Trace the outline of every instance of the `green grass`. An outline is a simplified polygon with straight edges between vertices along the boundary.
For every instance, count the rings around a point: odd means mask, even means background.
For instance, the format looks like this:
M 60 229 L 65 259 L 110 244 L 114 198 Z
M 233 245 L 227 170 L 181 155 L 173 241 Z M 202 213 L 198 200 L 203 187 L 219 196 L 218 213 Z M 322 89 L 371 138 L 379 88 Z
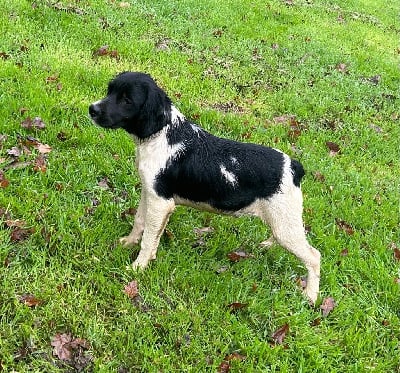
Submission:
M 0 190 L 0 372 L 64 372 L 80 370 L 76 360 L 64 363 L 52 354 L 51 339 L 58 333 L 69 333 L 90 343 L 82 369 L 89 372 L 215 372 L 227 355 L 237 352 L 246 358 L 230 360 L 231 372 L 400 372 L 400 267 L 394 249 L 399 247 L 399 141 L 400 135 L 399 12 L 397 1 L 292 1 L 192 1 L 48 1 L 26 2 L 3 2 L 0 20 L 0 136 L 0 168 L 9 185 Z M 134 164 L 134 144 L 124 132 L 98 129 L 87 119 L 87 106 L 104 95 L 107 82 L 118 72 L 128 70 L 148 72 L 161 84 L 182 112 L 216 135 L 274 146 L 301 160 L 308 172 L 303 185 L 306 225 L 310 228 L 309 239 L 322 253 L 321 299 L 315 309 L 310 308 L 298 289 L 297 279 L 306 272 L 297 260 L 279 247 L 264 251 L 257 244 L 268 236 L 268 231 L 259 221 L 223 217 L 182 208 L 175 210 L 161 243 L 157 260 L 142 274 L 126 269 L 137 253 L 118 246 L 118 238 L 129 232 L 132 218 L 121 219 L 121 213 L 138 202 L 140 187 Z M 29 134 L 53 149 L 48 155 L 46 172 L 34 171 L 32 165 L 9 169 L 8 151 Z M 18 219 L 34 232 L 19 242 L 12 241 L 10 223 Z M 141 302 L 132 302 L 122 290 L 132 279 L 138 282 Z M 290 328 L 283 345 L 272 346 L 272 334 L 287 322 Z M 40 117 L 46 125 L 45 130 L 25 129 L 20 124 L 27 117 Z M 237 263 L 228 262 L 227 253 L 241 248 L 255 256 Z M 326 318 L 321 318 L 320 302 L 332 296 L 338 305 Z M 194 228 L 213 227 L 198 248 Z M 42 302 L 30 308 L 19 299 L 28 292 Z M 273 119 L 285 115 L 296 116 L 297 132 L 287 123 Z M 94 52 L 105 45 L 118 56 L 93 56 Z M 18 158 L 22 162 L 34 161 L 39 153 L 34 149 Z M 232 313 L 227 306 L 233 302 L 248 303 L 247 307 Z M 327 140 L 340 146 L 340 153 L 330 157 Z M 353 235 L 339 227 L 338 219 L 352 226 Z M 107 176 L 111 188 L 105 189 L 97 183 Z M 219 275 L 216 271 L 226 265 L 227 270 Z

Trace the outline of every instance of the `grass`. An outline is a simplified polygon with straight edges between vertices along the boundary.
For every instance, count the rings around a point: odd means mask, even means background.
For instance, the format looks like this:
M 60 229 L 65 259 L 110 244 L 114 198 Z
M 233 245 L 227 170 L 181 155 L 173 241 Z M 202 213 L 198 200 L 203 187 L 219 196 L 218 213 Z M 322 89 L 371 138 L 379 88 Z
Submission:
M 227 363 L 233 372 L 400 372 L 400 333 L 399 234 L 399 34 L 397 1 L 240 1 L 222 2 L 211 1 L 48 1 L 26 2 L 17 0 L 3 4 L 1 19 L 0 70 L 0 170 L 0 223 L 0 372 L 65 372 L 70 371 L 119 372 L 223 371 L 223 360 L 236 355 Z M 297 260 L 278 246 L 266 251 L 257 246 L 269 234 L 260 222 L 248 219 L 233 219 L 178 207 L 160 244 L 158 259 L 142 274 L 127 269 L 136 254 L 117 245 L 117 238 L 129 232 L 132 218 L 122 219 L 120 213 L 137 204 L 140 185 L 134 166 L 134 145 L 125 133 L 100 130 L 87 119 L 87 105 L 103 96 L 109 79 L 124 69 L 149 72 L 162 85 L 182 112 L 216 135 L 274 146 L 301 160 L 308 172 L 303 185 L 305 197 L 305 221 L 310 230 L 309 239 L 322 253 L 321 299 L 315 309 L 310 308 L 298 289 L 297 279 L 306 272 Z M 11 167 L 9 151 L 29 135 L 50 146 L 44 172 L 34 170 L 38 149 L 24 150 Z M 60 332 L 88 341 L 89 347 L 76 349 L 74 359 L 63 361 L 52 353 L 51 340 Z M 132 279 L 138 282 L 140 298 L 133 302 L 122 290 Z M 25 129 L 20 124 L 28 117 L 41 117 L 46 129 Z M 318 307 L 326 297 L 334 297 L 337 307 L 325 318 Z M 235 263 L 228 261 L 227 254 L 240 248 L 254 257 Z M 290 328 L 282 344 L 272 344 L 272 334 L 285 323 Z M 248 306 L 233 313 L 227 306 L 236 301 Z M 201 240 L 194 228 L 213 227 Z M 30 293 L 39 304 L 34 306 L 20 297 Z M 325 142 L 335 143 L 340 151 L 331 153 Z M 104 56 L 95 56 L 101 47 L 108 45 Z M 12 238 L 24 229 L 25 236 Z

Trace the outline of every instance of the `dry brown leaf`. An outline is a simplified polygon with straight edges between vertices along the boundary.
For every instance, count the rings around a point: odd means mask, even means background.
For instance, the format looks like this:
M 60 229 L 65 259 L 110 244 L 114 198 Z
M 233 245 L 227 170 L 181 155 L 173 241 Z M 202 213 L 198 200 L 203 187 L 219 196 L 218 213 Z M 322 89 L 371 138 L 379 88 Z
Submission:
M 348 74 L 348 68 L 346 64 L 344 63 L 340 63 L 336 66 L 336 70 L 344 74 Z
M 340 153 L 340 149 L 339 145 L 333 142 L 327 140 L 326 145 L 330 151 L 329 155 L 331 156 L 335 156 Z
M 138 296 L 139 294 L 137 281 L 134 280 L 125 285 L 124 289 L 124 293 L 131 299 L 132 299 Z
M 33 228 L 26 228 L 16 227 L 11 231 L 10 236 L 10 238 L 11 242 L 15 242 L 13 243 L 20 242 L 26 240 L 29 236 L 35 232 L 35 229 Z
M 19 297 L 19 301 L 25 305 L 29 307 L 35 307 L 41 304 L 43 302 L 34 296 L 35 295 L 29 294 L 24 294 Z
M 22 154 L 22 150 L 18 147 L 13 147 L 7 151 L 7 154 L 10 156 L 17 158 L 21 156 Z
M 322 311 L 322 315 L 323 317 L 327 317 L 332 310 L 336 307 L 336 303 L 334 299 L 332 297 L 328 297 L 324 299 L 322 304 L 321 304 L 320 308 Z
M 282 345 L 284 340 L 286 337 L 289 331 L 289 325 L 290 324 L 286 323 L 278 329 L 273 333 L 271 337 L 275 345 Z
M 61 334 L 56 334 L 51 340 L 51 345 L 53 348 L 53 355 L 59 359 L 64 361 L 73 362 L 75 367 L 77 368 L 81 366 L 87 366 L 92 359 L 92 357 L 87 357 L 83 356 L 83 350 L 86 350 L 90 347 L 88 342 L 81 338 L 73 338 L 71 334 L 63 333 Z
M 239 251 L 234 251 L 230 253 L 227 254 L 228 259 L 232 262 L 237 262 L 241 260 L 246 259 L 253 257 L 255 257 L 251 254 L 248 254 L 245 252 L 241 250 L 237 250 Z
M 225 361 L 222 361 L 220 365 L 217 368 L 217 372 L 220 373 L 228 373 L 230 370 L 230 366 L 229 362 Z
M 35 171 L 46 172 L 47 168 L 46 159 L 45 155 L 41 154 L 39 154 L 39 156 L 35 159 L 34 164 L 34 169 Z
M 21 126 L 27 129 L 37 129 L 41 130 L 45 129 L 46 126 L 42 119 L 39 117 L 32 118 L 28 117 L 26 119 L 21 122 Z
M 236 311 L 247 307 L 248 305 L 248 303 L 233 302 L 233 303 L 227 305 L 227 309 L 228 308 L 232 311 Z
M 5 188 L 9 186 L 9 181 L 5 176 L 2 170 L 0 168 L 0 186 L 1 188 Z
M 351 227 L 352 226 L 343 220 L 341 219 L 336 218 L 338 219 L 335 219 L 336 225 L 342 230 L 349 235 L 353 235 L 354 233 L 354 229 Z
M 35 147 L 39 152 L 41 154 L 46 154 L 51 152 L 52 150 L 52 148 L 47 144 L 38 143 Z

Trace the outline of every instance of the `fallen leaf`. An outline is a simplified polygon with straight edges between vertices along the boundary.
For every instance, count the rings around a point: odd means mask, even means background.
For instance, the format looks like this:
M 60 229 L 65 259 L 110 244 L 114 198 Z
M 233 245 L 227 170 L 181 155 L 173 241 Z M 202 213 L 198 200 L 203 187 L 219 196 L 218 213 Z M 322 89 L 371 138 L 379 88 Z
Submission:
M 13 147 L 7 151 L 7 154 L 10 156 L 17 158 L 21 156 L 22 154 L 22 150 L 18 147 Z
M 53 337 L 51 341 L 51 346 L 54 347 L 53 351 L 53 355 L 54 355 L 61 360 L 71 360 L 72 358 L 72 348 L 71 344 L 72 340 L 72 336 L 69 334 L 62 333 L 64 334 L 58 334 Z
M 241 260 L 246 259 L 253 257 L 255 257 L 251 254 L 247 254 L 246 252 L 239 250 L 238 251 L 234 251 L 230 253 L 227 254 L 228 259 L 232 262 L 237 262 Z
M 53 75 L 48 77 L 47 77 L 45 81 L 47 82 L 45 83 L 53 83 L 58 81 L 59 77 L 58 75 Z
M 87 350 L 89 348 L 89 344 L 86 340 L 79 338 L 73 338 L 71 334 L 61 333 L 63 334 L 56 334 L 51 340 L 51 345 L 53 348 L 53 355 L 61 360 L 75 363 L 79 363 L 79 365 L 88 365 L 88 364 L 92 358 L 90 357 L 86 357 L 86 362 L 83 355 L 83 350 Z
M 343 220 L 341 219 L 336 218 L 338 219 L 335 219 L 336 225 L 342 230 L 349 235 L 353 235 L 354 233 L 354 229 L 351 227 L 352 226 Z
M 62 131 L 61 131 L 56 135 L 58 136 L 56 136 L 58 140 L 64 142 L 62 141 L 66 141 L 69 137 L 69 135 Z
M 380 83 L 381 79 L 381 75 L 378 74 L 378 75 L 373 76 L 366 79 L 369 83 L 371 83 L 375 85 L 378 85 Z
M 41 304 L 43 302 L 34 296 L 35 295 L 29 294 L 24 294 L 19 297 L 19 301 L 25 305 L 29 307 L 35 307 Z
M 13 228 L 10 234 L 10 240 L 15 243 L 20 242 L 26 240 L 29 236 L 35 232 L 35 229 L 33 228 L 26 228 L 17 227 Z
M 236 311 L 247 307 L 248 305 L 248 303 L 233 302 L 233 303 L 227 305 L 227 309 L 228 308 L 232 311 Z
M 344 248 L 340 253 L 340 256 L 348 256 L 348 248 Z
M 346 64 L 344 63 L 340 63 L 336 66 L 336 70 L 344 74 L 348 74 L 348 69 Z
M 315 326 L 319 326 L 321 322 L 321 318 L 317 318 L 313 320 L 310 324 L 310 326 L 315 327 Z
M 134 280 L 125 285 L 124 290 L 124 292 L 131 300 L 139 295 L 138 289 L 138 285 L 137 281 Z
M 327 140 L 326 145 L 330 151 L 330 156 L 334 156 L 340 153 L 340 149 L 339 145 L 333 142 Z
M 371 123 L 369 126 L 369 128 L 370 128 L 376 132 L 377 133 L 382 133 L 383 131 L 383 129 L 381 127 Z
M 220 373 L 226 373 L 230 371 L 230 366 L 229 362 L 225 361 L 222 361 L 220 365 L 217 368 L 217 372 Z
M 166 51 L 170 49 L 169 44 L 170 46 L 171 40 L 172 39 L 166 38 L 165 38 L 161 40 L 155 45 L 156 50 L 162 51 Z
M 28 148 L 38 146 L 36 145 L 40 144 L 39 140 L 38 140 L 32 136 L 25 136 L 17 135 L 18 140 L 19 144 L 23 146 Z
M 193 230 L 196 235 L 197 236 L 199 237 L 207 234 L 215 232 L 213 227 L 203 227 L 201 228 L 194 228 Z
M 35 171 L 46 172 L 47 168 L 46 162 L 46 158 L 43 154 L 39 154 L 39 155 L 34 161 L 34 169 Z
M 0 168 L 0 186 L 1 188 L 5 188 L 9 186 L 9 180 L 7 179 L 6 178 L 3 171 Z
M 396 260 L 400 260 L 400 249 L 396 248 L 394 250 L 394 257 Z
M 40 117 L 36 117 L 32 119 L 28 116 L 25 120 L 21 122 L 21 126 L 27 129 L 37 129 L 41 130 L 45 129 L 46 126 L 42 119 Z
M 289 331 L 289 325 L 286 323 L 278 329 L 273 333 L 271 337 L 275 345 L 282 345 L 284 340 L 287 335 Z
M 17 227 L 21 228 L 26 226 L 26 222 L 24 220 L 16 219 L 14 220 L 10 218 L 10 215 L 8 211 L 5 213 L 7 214 L 6 216 L 7 218 L 5 222 L 6 227 L 11 228 Z
M 296 118 L 295 115 L 287 114 L 283 114 L 285 115 L 278 116 L 273 118 L 273 121 L 277 124 L 287 123 L 291 123 Z
M 46 154 L 51 152 L 52 150 L 52 148 L 47 144 L 38 143 L 35 147 L 39 152 L 41 154 Z
M 108 50 L 109 46 L 107 45 L 105 45 L 96 50 L 93 54 L 96 56 L 106 56 L 108 54 Z
M 325 177 L 321 172 L 317 171 L 313 173 L 313 175 L 316 180 L 320 182 L 325 182 Z
M 109 46 L 108 45 L 104 45 L 97 50 L 93 52 L 93 56 L 101 57 L 108 56 L 114 58 L 118 58 L 119 56 L 118 52 L 115 50 L 109 50 Z
M 105 177 L 101 179 L 97 184 L 100 188 L 105 190 L 112 189 L 111 184 L 108 178 L 106 177 Z
M 4 60 L 6 60 L 10 58 L 10 55 L 4 52 L 0 52 L 0 58 Z
M 219 274 L 223 273 L 229 270 L 229 267 L 227 266 L 221 266 L 223 267 L 218 267 L 220 268 L 216 269 L 216 273 Z
M 322 315 L 323 317 L 327 317 L 332 310 L 336 307 L 336 303 L 334 299 L 332 297 L 328 297 L 324 299 L 322 304 L 321 304 L 320 308 L 322 311 Z

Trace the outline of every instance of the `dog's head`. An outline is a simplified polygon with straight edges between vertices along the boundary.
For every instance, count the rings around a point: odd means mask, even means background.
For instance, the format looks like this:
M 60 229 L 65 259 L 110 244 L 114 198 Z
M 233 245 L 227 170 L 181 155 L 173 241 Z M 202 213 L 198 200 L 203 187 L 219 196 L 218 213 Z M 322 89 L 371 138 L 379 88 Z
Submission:
M 165 93 L 160 89 L 149 75 L 137 72 L 123 72 L 109 83 L 108 88 L 107 96 L 103 99 L 94 103 L 89 106 L 89 115 L 95 123 L 105 128 L 121 128 L 141 139 L 146 138 L 161 130 L 168 122 L 168 116 L 170 112 L 171 102 Z

